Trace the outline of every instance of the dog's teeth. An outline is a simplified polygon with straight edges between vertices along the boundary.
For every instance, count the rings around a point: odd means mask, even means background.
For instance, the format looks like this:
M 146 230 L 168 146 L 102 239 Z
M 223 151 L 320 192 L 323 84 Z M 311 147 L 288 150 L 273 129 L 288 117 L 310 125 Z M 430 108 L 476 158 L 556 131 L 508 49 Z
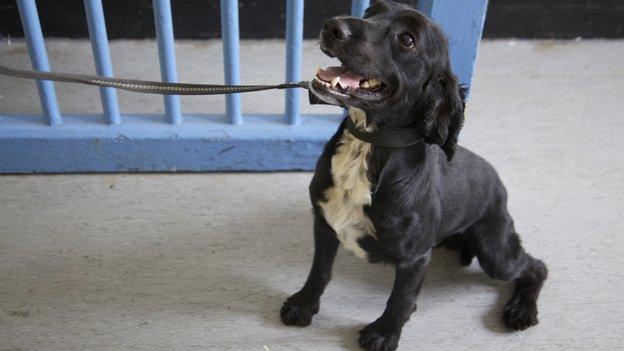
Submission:
M 323 81 L 324 86 L 329 87 L 331 86 L 330 83 L 324 81 L 324 83 Z
M 370 87 L 374 87 L 379 85 L 382 83 L 377 79 L 369 79 L 368 82 Z
M 331 86 L 332 88 L 336 88 L 337 85 L 340 80 L 340 77 L 338 76 L 334 78 L 331 82 Z
M 368 81 L 366 81 L 362 83 L 361 86 L 363 88 L 370 88 L 370 85 Z

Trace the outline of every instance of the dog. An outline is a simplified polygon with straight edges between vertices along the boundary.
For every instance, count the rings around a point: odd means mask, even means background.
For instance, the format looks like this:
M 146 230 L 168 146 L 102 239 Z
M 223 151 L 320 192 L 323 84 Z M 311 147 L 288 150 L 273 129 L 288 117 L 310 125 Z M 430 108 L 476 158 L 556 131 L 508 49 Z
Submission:
M 380 0 L 366 10 L 363 19 L 346 16 L 332 17 L 324 23 L 320 36 L 320 48 L 327 55 L 338 59 L 343 66 L 319 69 L 310 87 L 312 95 L 323 102 L 348 108 L 348 114 L 324 149 L 318 161 L 309 189 L 314 215 L 314 254 L 312 268 L 302 289 L 286 300 L 280 311 L 281 320 L 288 325 L 308 326 L 319 309 L 319 300 L 331 277 L 332 266 L 339 244 L 371 262 L 394 265 L 395 273 L 394 284 L 383 315 L 360 331 L 359 345 L 368 350 L 396 350 L 404 324 L 416 309 L 416 301 L 434 247 L 441 245 L 460 250 L 461 264 L 469 265 L 475 256 L 484 270 L 492 278 L 514 282 L 515 289 L 503 312 L 503 322 L 512 330 L 523 330 L 538 323 L 537 298 L 548 273 L 544 262 L 529 255 L 523 248 L 506 205 L 507 193 L 494 168 L 479 156 L 456 144 L 463 124 L 466 93 L 451 70 L 446 37 L 440 27 L 408 5 Z

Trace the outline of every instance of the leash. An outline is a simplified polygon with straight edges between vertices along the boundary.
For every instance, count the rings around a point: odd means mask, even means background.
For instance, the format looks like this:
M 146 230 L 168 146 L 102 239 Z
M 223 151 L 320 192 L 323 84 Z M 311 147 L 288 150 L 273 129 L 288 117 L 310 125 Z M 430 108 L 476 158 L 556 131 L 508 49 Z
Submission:
M 310 82 L 306 81 L 295 82 L 272 85 L 220 85 L 206 84 L 172 83 L 157 81 L 136 80 L 53 72 L 24 70 L 15 69 L 0 65 L 0 75 L 29 79 L 86 84 L 95 86 L 115 88 L 135 92 L 171 95 L 215 95 L 261 91 L 277 89 L 302 88 L 309 90 Z M 382 147 L 397 148 L 413 145 L 424 139 L 417 128 L 387 128 L 379 127 L 376 131 L 369 133 L 363 131 L 356 127 L 351 118 L 347 118 L 347 128 L 356 138 Z M 310 92 L 309 99 L 311 104 L 327 104 Z
M 221 85 L 205 84 L 171 83 L 155 81 L 136 80 L 64 73 L 38 71 L 22 70 L 15 69 L 0 65 L 0 75 L 39 80 L 46 80 L 62 82 L 78 83 L 97 86 L 114 88 L 136 92 L 156 94 L 175 95 L 212 95 L 240 93 L 279 89 L 300 88 L 309 89 L 309 82 L 305 81 L 286 83 L 274 85 Z

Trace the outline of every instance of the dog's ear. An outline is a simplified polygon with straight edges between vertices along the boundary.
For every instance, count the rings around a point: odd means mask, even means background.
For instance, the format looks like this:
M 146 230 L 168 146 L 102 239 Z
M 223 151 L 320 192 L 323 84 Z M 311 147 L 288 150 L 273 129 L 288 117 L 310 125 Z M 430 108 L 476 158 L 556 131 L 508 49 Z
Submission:
M 464 122 L 464 114 L 466 89 L 459 85 L 458 81 L 454 74 L 447 70 L 447 71 L 441 74 L 431 77 L 424 87 L 421 101 L 423 116 L 425 140 L 429 143 L 437 144 L 446 154 L 448 161 L 451 161 L 455 152 L 459 134 Z

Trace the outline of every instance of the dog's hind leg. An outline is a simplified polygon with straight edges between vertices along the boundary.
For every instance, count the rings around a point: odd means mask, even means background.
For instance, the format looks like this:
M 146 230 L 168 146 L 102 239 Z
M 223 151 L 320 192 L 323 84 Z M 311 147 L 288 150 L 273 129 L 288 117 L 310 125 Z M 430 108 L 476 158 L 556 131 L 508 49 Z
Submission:
M 538 323 L 537 300 L 544 281 L 547 276 L 547 268 L 543 262 L 530 256 L 521 245 L 520 239 L 513 226 L 513 221 L 505 209 L 500 209 L 496 214 L 488 216 L 472 227 L 469 239 L 481 266 L 490 277 L 506 281 L 514 280 L 515 288 L 512 298 L 506 304 L 503 315 L 503 321 L 508 328 L 515 330 L 523 330 Z
M 306 326 L 310 324 L 314 314 L 318 313 L 320 302 L 320 298 L 326 286 L 331 278 L 331 273 L 339 242 L 334 231 L 326 222 L 320 214 L 316 214 L 314 225 L 315 249 L 312 267 L 306 282 L 302 289 L 286 300 L 280 311 L 280 317 L 284 324 L 291 325 Z

